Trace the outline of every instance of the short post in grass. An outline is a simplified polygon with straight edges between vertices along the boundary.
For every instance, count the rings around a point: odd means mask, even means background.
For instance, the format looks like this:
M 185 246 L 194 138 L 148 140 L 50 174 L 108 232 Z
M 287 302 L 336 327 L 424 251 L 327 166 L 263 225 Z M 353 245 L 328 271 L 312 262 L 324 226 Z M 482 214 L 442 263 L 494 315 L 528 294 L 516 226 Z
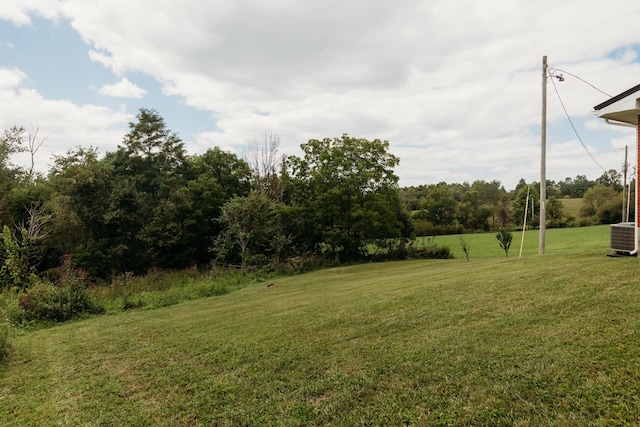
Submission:
M 503 228 L 502 227 L 496 236 L 501 248 L 504 249 L 506 255 L 508 258 L 508 254 L 509 250 L 513 237 L 512 233 L 509 231 Z
M 461 235 L 460 239 L 460 243 L 463 251 L 465 255 L 467 261 L 469 261 L 469 249 L 470 249 L 468 244 L 465 240 Z

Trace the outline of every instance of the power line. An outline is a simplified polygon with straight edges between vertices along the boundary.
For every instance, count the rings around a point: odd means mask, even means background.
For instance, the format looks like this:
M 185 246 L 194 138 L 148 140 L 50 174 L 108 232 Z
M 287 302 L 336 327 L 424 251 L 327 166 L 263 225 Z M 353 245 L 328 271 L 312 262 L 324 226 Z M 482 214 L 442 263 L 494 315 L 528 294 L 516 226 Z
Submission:
M 611 98 L 613 96 L 603 91 L 592 84 L 583 79 L 576 75 L 561 69 L 549 69 L 552 74 L 554 71 L 558 71 L 569 75 L 583 82 L 599 92 Z
M 558 91 L 553 78 L 551 80 L 556 94 L 564 111 L 565 115 L 567 118 L 576 136 L 580 142 L 587 153 L 595 163 L 598 166 L 605 172 L 607 171 L 593 156 L 589 151 L 587 147 L 578 133 L 576 128 L 573 123 L 568 113 L 564 103 Z

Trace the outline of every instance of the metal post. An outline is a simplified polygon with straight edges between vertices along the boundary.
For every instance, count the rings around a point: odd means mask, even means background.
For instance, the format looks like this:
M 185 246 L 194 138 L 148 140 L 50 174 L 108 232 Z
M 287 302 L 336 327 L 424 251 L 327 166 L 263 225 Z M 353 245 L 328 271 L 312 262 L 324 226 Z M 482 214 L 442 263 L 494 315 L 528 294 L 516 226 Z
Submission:
M 627 179 L 628 157 L 628 146 L 625 146 L 625 158 L 623 168 L 623 184 L 622 199 L 623 197 L 622 204 L 622 222 L 628 222 L 627 195 L 626 197 L 627 187 Z

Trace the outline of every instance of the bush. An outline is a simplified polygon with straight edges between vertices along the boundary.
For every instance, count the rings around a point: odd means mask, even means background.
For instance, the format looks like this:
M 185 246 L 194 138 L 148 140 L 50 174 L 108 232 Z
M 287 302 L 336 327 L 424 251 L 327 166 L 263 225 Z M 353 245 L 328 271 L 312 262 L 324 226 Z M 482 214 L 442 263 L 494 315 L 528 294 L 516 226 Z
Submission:
M 622 214 L 622 200 L 618 199 L 613 199 L 615 200 L 610 200 L 602 204 L 598 209 L 596 214 L 597 220 L 600 224 L 613 224 L 621 222 Z
M 509 249 L 513 239 L 513 236 L 511 232 L 503 228 L 502 227 L 498 233 L 497 233 L 496 237 L 499 242 L 500 247 L 504 250 L 507 257 L 508 257 Z
M 24 320 L 30 321 L 35 320 L 63 322 L 85 313 L 98 314 L 105 310 L 95 302 L 87 288 L 89 284 L 87 274 L 83 269 L 76 268 L 69 255 L 63 258 L 63 263 L 57 270 L 59 277 L 54 284 L 42 282 L 30 289 L 28 293 L 20 296 L 19 301 L 19 307 L 24 311 Z
M 369 255 L 368 259 L 375 262 L 397 260 L 426 259 L 448 259 L 454 257 L 449 246 L 440 246 L 435 243 L 435 237 L 429 237 L 422 240 L 423 244 L 418 246 L 415 239 L 388 239 L 377 241 L 376 245 L 381 251 Z
M 434 243 L 432 238 L 427 240 L 427 245 L 423 247 L 417 247 L 411 242 L 408 247 L 408 259 L 447 259 L 454 258 L 449 246 L 446 245 L 440 246 Z
M 437 246 L 439 245 L 418 248 L 410 244 L 409 249 L 409 255 L 408 259 L 448 259 L 453 258 L 453 254 L 450 247 L 446 245 L 444 246 Z

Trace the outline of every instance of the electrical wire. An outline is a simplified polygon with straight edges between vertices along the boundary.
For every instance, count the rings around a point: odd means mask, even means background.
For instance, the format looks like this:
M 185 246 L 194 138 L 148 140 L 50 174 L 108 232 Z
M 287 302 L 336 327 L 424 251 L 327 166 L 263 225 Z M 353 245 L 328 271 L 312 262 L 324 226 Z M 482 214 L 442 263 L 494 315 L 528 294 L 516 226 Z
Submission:
M 592 84 L 583 79 L 576 75 L 561 69 L 557 69 L 549 67 L 550 73 L 552 74 L 556 71 L 558 71 L 564 73 L 573 77 L 579 80 L 588 85 L 599 92 L 611 98 L 613 96 L 603 91 Z
M 568 113 L 564 103 L 558 91 L 555 83 L 552 77 L 551 80 L 555 92 L 558 98 L 566 116 L 575 134 L 578 139 L 587 153 L 591 158 L 597 166 L 599 166 L 604 172 L 608 172 L 593 156 L 589 151 L 587 147 L 578 133 L 576 128 Z

